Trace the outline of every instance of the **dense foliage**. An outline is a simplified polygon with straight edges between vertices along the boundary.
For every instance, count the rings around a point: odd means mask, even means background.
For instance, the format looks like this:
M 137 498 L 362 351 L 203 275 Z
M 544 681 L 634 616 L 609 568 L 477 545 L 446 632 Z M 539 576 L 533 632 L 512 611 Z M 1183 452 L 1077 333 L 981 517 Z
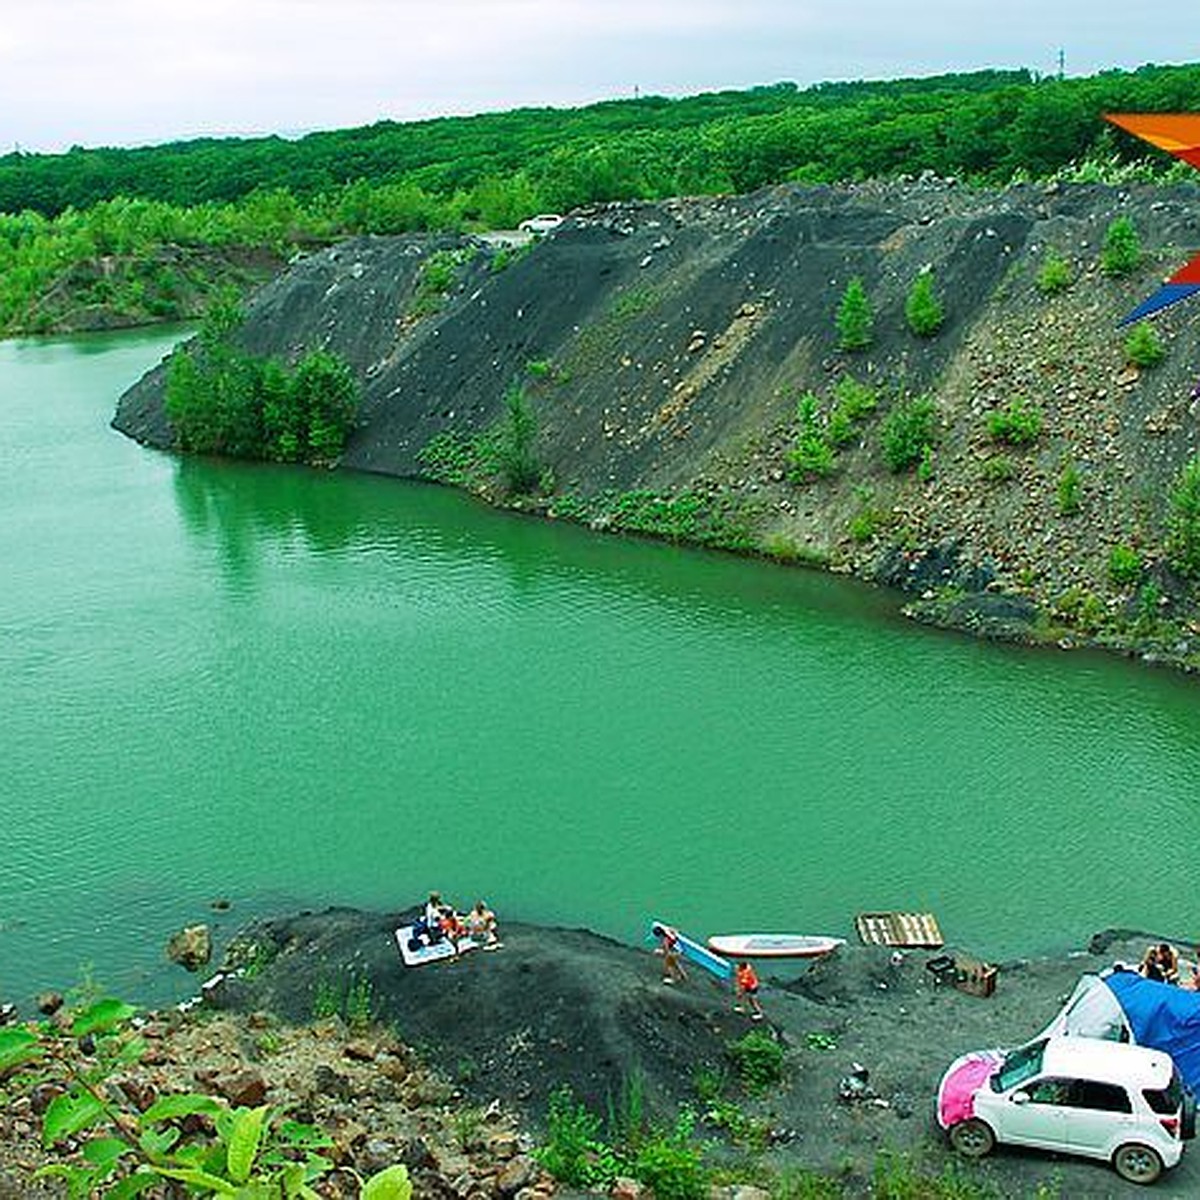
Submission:
M 138 197 L 182 207 L 236 202 L 258 191 L 285 191 L 299 198 L 336 197 L 366 228 L 376 219 L 394 220 L 398 206 L 407 221 L 444 223 L 449 216 L 501 226 L 541 208 L 562 209 L 597 200 L 745 190 L 787 179 L 821 182 L 927 170 L 995 183 L 1008 181 L 1015 173 L 1043 175 L 1084 159 L 1150 160 L 1161 170 L 1169 160 L 1099 119 L 1108 111 L 1186 111 L 1200 107 L 1200 65 L 1105 72 L 1078 79 L 1037 78 L 1027 71 L 990 71 L 894 81 L 825 83 L 801 90 L 791 83 L 672 99 L 651 97 L 605 102 L 578 109 L 533 109 L 314 133 L 302 138 L 202 139 L 134 149 L 78 148 L 61 155 L 9 154 L 0 158 L 0 211 L 33 210 L 49 216 L 120 196 Z
M 176 349 L 169 362 L 165 404 L 181 450 L 287 462 L 326 463 L 340 455 L 358 410 L 358 387 L 347 364 L 326 350 L 310 351 L 290 371 L 274 360 L 258 358 L 238 350 L 231 339 L 242 319 L 236 296 L 226 293 L 213 305 L 195 342 Z

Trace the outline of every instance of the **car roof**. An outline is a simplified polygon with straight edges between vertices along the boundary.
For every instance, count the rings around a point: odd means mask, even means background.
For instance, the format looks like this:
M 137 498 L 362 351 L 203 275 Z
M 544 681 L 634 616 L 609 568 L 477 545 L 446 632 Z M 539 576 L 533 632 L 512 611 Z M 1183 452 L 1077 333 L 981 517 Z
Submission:
M 1175 1065 L 1167 1053 L 1146 1047 L 1094 1038 L 1065 1036 L 1048 1038 L 1043 1057 L 1042 1070 L 1043 1074 L 1064 1075 L 1101 1081 L 1132 1083 L 1139 1087 L 1164 1088 L 1170 1081 Z

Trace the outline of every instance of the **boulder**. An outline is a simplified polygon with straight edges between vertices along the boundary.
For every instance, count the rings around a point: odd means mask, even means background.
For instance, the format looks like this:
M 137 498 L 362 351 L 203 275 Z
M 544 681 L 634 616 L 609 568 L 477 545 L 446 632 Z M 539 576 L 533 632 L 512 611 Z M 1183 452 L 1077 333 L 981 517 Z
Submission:
M 495 1176 L 495 1186 L 502 1196 L 513 1196 L 531 1183 L 536 1176 L 538 1168 L 534 1160 L 525 1155 L 520 1155 L 507 1163 Z
M 62 1007 L 64 1000 L 63 995 L 55 991 L 47 991 L 39 994 L 36 999 L 36 1006 L 39 1012 L 47 1016 L 52 1016 Z
M 218 1091 L 235 1106 L 244 1107 L 256 1107 L 263 1103 L 267 1090 L 267 1083 L 261 1074 L 254 1070 L 246 1070 L 218 1079 L 216 1085 Z
M 211 931 L 207 925 L 199 924 L 181 929 L 170 938 L 166 950 L 167 958 L 193 972 L 210 962 L 212 954 L 212 944 Z

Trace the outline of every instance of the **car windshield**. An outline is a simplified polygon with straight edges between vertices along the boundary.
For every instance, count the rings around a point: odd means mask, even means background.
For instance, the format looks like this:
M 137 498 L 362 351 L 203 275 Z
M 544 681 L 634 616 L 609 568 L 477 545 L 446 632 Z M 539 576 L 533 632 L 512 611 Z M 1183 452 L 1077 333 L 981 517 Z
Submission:
M 1006 1055 L 1000 1068 L 991 1076 L 990 1083 L 991 1089 L 996 1092 L 1004 1092 L 1020 1084 L 1041 1072 L 1046 1041 L 1042 1040 L 1016 1049 Z

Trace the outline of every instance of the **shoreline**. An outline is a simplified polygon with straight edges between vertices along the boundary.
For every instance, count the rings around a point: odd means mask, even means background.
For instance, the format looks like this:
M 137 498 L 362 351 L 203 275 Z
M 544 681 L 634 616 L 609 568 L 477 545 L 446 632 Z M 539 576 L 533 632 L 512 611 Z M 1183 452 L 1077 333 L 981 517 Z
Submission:
M 999 963 L 994 995 L 977 996 L 939 982 L 927 963 L 955 949 L 894 951 L 889 947 L 846 944 L 793 978 L 760 961 L 765 1022 L 735 1011 L 729 989 L 694 968 L 676 987 L 663 986 L 660 962 L 650 950 L 585 930 L 502 922 L 503 948 L 417 968 L 403 966 L 392 933 L 404 915 L 334 907 L 248 922 L 231 941 L 196 1016 L 169 1008 L 152 1015 L 152 1027 L 162 1030 L 162 1062 L 179 1071 L 179 1087 L 209 1087 L 246 1071 L 257 1077 L 266 1101 L 358 1123 L 357 1148 L 347 1147 L 348 1162 L 382 1140 L 399 1155 L 397 1136 L 365 1132 L 360 1110 L 387 1107 L 363 1099 L 382 1070 L 396 1095 L 439 1111 L 435 1123 L 449 1143 L 432 1157 L 449 1170 L 465 1170 L 447 1132 L 466 1125 L 453 1113 L 508 1113 L 499 1143 L 488 1143 L 474 1169 L 490 1173 L 519 1158 L 529 1186 L 547 1189 L 527 1153 L 543 1133 L 549 1097 L 562 1087 L 599 1115 L 636 1080 L 651 1118 L 668 1122 L 690 1108 L 718 1163 L 735 1151 L 719 1115 L 733 1105 L 763 1138 L 759 1161 L 770 1172 L 801 1168 L 848 1180 L 869 1181 L 881 1154 L 896 1154 L 934 1173 L 958 1170 L 1004 1194 L 1030 1194 L 1051 1177 L 1072 1197 L 1135 1195 L 1102 1165 L 1079 1159 L 1001 1153 L 969 1167 L 955 1158 L 933 1121 L 933 1098 L 941 1071 L 964 1050 L 1020 1044 L 1048 1025 L 1081 975 L 1136 957 L 1152 934 L 1119 929 L 1100 930 L 1081 947 Z M 778 1045 L 784 1072 L 778 1085 L 754 1094 L 736 1091 L 734 1047 L 752 1033 Z M 839 1083 L 856 1063 L 868 1069 L 871 1103 L 849 1105 L 838 1100 Z M 1163 1196 L 1194 1195 L 1200 1176 L 1186 1158 L 1156 1189 Z M 724 1109 L 701 1099 L 702 1079 L 728 1089 Z M 336 1082 L 349 1075 L 348 1062 L 370 1066 L 353 1087 Z M 325 1091 L 312 1082 L 322 1045 Z

